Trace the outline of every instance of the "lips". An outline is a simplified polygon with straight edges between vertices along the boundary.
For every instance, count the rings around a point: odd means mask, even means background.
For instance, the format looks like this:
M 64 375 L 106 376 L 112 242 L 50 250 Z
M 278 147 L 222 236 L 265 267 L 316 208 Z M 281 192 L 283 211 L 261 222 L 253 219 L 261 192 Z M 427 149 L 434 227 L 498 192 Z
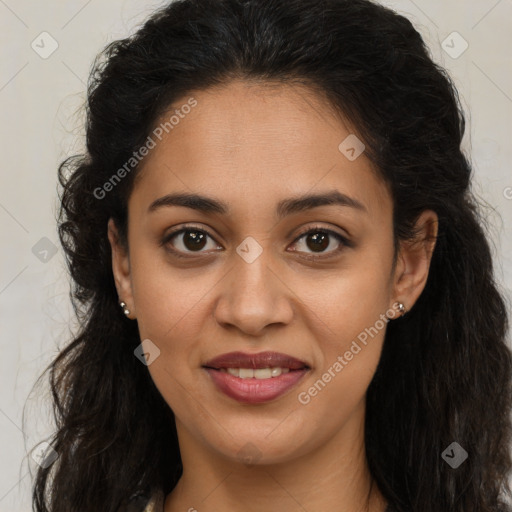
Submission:
M 248 354 L 240 352 L 224 354 L 208 361 L 203 367 L 210 377 L 211 381 L 220 392 L 241 403 L 250 404 L 257 404 L 275 400 L 297 385 L 300 380 L 309 372 L 310 368 L 305 362 L 288 355 L 275 352 L 263 352 L 256 354 Z M 253 376 L 248 377 L 246 373 Z M 236 369 L 240 369 L 239 373 Z
M 288 368 L 291 370 L 309 369 L 309 366 L 305 362 L 288 355 L 276 352 L 267 351 L 254 354 L 248 354 L 241 352 L 233 352 L 221 355 L 210 360 L 202 366 L 218 370 L 222 368 L 244 368 L 257 369 L 277 367 Z

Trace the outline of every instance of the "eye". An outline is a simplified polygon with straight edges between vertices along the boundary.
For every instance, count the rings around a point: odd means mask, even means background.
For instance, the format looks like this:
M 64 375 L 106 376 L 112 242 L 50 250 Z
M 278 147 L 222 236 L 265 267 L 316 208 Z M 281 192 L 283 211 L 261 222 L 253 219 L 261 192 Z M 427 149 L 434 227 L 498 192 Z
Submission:
M 293 252 L 303 252 L 310 255 L 305 258 L 312 259 L 326 258 L 338 253 L 345 247 L 351 247 L 352 245 L 346 237 L 332 230 L 320 227 L 321 226 L 316 226 L 299 235 L 299 236 L 293 244 L 299 247 L 299 249 L 294 249 Z M 310 249 L 312 252 L 308 253 L 306 249 Z M 327 252 L 326 256 L 322 255 Z M 320 256 L 316 256 L 316 254 L 320 254 Z M 330 248 L 332 250 L 326 250 Z
M 203 229 L 196 228 L 192 226 L 188 226 L 188 227 L 173 231 L 165 236 L 160 245 L 171 246 L 170 249 L 177 257 L 187 257 L 182 255 L 182 253 L 201 253 L 207 251 L 201 251 L 206 247 L 208 250 L 208 237 L 213 241 L 213 237 Z M 211 243 L 210 249 L 221 248 L 217 243 Z
M 318 226 L 314 226 L 303 233 L 293 242 L 292 246 L 299 246 L 299 249 L 295 248 L 292 252 L 302 252 L 306 253 L 305 259 L 317 259 L 330 257 L 339 252 L 345 247 L 352 247 L 351 242 L 342 235 L 332 230 Z M 161 242 L 161 246 L 166 246 L 177 257 L 187 257 L 186 254 L 196 253 L 201 254 L 206 252 L 210 249 L 222 249 L 208 232 L 203 229 L 192 226 L 188 226 L 173 231 L 165 236 Z M 208 247 L 209 239 L 211 240 L 209 249 Z M 308 253 L 308 249 L 313 252 Z M 327 252 L 326 256 L 322 255 Z

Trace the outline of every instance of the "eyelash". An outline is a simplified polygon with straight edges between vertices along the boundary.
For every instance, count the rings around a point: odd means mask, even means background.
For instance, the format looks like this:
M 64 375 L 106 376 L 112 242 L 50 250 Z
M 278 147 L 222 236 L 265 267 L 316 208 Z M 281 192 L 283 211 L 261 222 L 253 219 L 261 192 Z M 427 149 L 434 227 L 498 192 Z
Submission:
M 346 247 L 353 247 L 353 245 L 347 238 L 332 230 L 319 226 L 314 226 L 309 228 L 298 234 L 293 243 L 294 244 L 307 235 L 320 233 L 333 236 L 341 244 L 338 248 L 328 252 L 326 256 L 309 254 L 306 256 L 300 256 L 304 259 L 313 261 L 331 258 L 337 255 Z M 190 258 L 195 256 L 184 256 L 181 252 L 169 247 L 168 243 L 175 236 L 189 231 L 198 232 L 205 234 L 213 240 L 215 240 L 213 236 L 205 230 L 197 226 L 187 225 L 173 231 L 165 236 L 160 243 L 161 246 L 166 246 L 166 250 L 172 253 L 176 258 Z M 295 252 L 299 253 L 299 251 L 291 251 Z

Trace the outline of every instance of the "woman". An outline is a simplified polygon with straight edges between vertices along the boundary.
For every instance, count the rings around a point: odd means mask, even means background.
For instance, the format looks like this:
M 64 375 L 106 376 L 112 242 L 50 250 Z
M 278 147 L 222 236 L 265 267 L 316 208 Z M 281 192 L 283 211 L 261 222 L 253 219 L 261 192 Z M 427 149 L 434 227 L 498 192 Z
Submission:
M 33 495 L 36 512 L 154 510 L 159 512 L 234 510 L 413 512 L 494 512 L 507 510 L 510 430 L 511 356 L 506 344 L 507 310 L 493 277 L 491 253 L 470 188 L 471 169 L 460 148 L 465 123 L 456 92 L 447 74 L 433 63 L 419 34 L 404 17 L 366 0 L 181 0 L 155 13 L 134 36 L 111 44 L 94 66 L 88 98 L 87 153 L 62 163 L 59 174 L 63 192 L 59 228 L 70 269 L 81 330 L 50 367 L 58 429 L 51 443 L 59 458 L 38 473 Z

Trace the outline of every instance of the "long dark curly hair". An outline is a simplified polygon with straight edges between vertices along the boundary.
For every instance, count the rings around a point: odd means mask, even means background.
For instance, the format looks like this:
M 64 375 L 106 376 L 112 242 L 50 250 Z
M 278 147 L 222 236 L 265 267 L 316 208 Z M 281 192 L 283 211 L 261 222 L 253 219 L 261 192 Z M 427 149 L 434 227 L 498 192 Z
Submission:
M 119 307 L 107 234 L 108 218 L 113 218 L 126 244 L 127 203 L 137 172 L 136 167 L 102 199 L 97 192 L 144 143 L 167 106 L 190 93 L 237 79 L 307 83 L 365 135 L 366 153 L 389 186 L 393 197 L 395 243 L 414 238 L 414 222 L 425 209 L 435 210 L 439 219 L 438 236 L 426 287 L 410 313 L 388 325 L 380 363 L 367 392 L 365 435 L 369 468 L 384 497 L 400 512 L 508 512 L 511 428 L 510 420 L 512 356 L 505 341 L 508 329 L 507 307 L 495 279 L 485 221 L 471 189 L 471 167 L 460 146 L 466 124 L 457 92 L 447 73 L 434 63 L 419 33 L 406 18 L 369 0 L 178 0 L 155 12 L 133 36 L 109 44 L 96 60 L 88 85 L 86 153 L 65 160 L 59 167 L 60 198 L 59 233 L 73 282 L 72 301 L 81 328 L 48 367 L 56 425 L 50 444 L 60 457 L 48 467 L 38 469 L 32 495 L 36 512 L 116 512 L 130 496 L 159 488 L 169 494 L 181 476 L 182 469 L 173 412 L 157 390 L 146 367 L 133 354 L 140 341 L 136 322 L 126 319 Z M 441 458 L 442 452 L 455 441 L 467 451 L 468 459 L 455 470 Z

